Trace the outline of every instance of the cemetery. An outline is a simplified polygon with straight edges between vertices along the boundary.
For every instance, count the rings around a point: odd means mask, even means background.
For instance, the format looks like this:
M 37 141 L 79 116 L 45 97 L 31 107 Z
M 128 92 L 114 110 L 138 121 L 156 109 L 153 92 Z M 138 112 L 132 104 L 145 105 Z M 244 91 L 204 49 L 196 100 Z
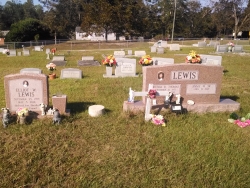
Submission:
M 226 43 L 218 44 L 201 41 L 194 45 L 192 40 L 189 45 L 172 44 L 166 41 L 155 41 L 142 46 L 130 46 L 124 49 L 112 48 L 84 50 L 72 49 L 63 44 L 32 47 L 28 48 L 5 51 L 0 54 L 1 64 L 0 74 L 1 78 L 0 85 L 1 126 L 0 133 L 5 149 L 2 149 L 2 169 L 16 181 L 20 182 L 24 185 L 28 182 L 32 181 L 31 187 L 44 184 L 53 186 L 52 182 L 48 183 L 39 173 L 51 173 L 52 181 L 63 181 L 61 177 L 74 179 L 76 187 L 95 187 L 101 180 L 106 187 L 113 187 L 111 182 L 117 181 L 119 185 L 131 185 L 128 187 L 138 187 L 143 184 L 147 187 L 163 187 L 167 185 L 175 187 L 200 187 L 204 186 L 213 187 L 210 182 L 214 177 L 214 173 L 221 173 L 222 180 L 226 187 L 233 187 L 233 181 L 227 181 L 226 177 L 238 178 L 242 177 L 241 172 L 248 170 L 250 166 L 246 164 L 250 150 L 248 146 L 250 126 L 250 88 L 249 67 L 250 45 L 235 45 L 231 48 Z M 178 173 L 187 174 L 180 184 Z M 197 176 L 205 180 L 194 183 Z M 25 162 L 17 165 L 15 160 Z M 89 183 L 78 183 L 82 179 Z M 243 169 L 231 168 L 232 166 L 237 166 Z M 49 162 L 51 169 L 45 167 Z M 229 154 L 233 154 L 233 158 L 228 158 Z M 4 181 L 3 185 L 12 184 Z M 65 182 L 60 185 L 68 187 Z M 49 77 L 53 72 L 54 78 Z M 12 172 L 10 168 L 17 169 Z M 18 52 L 22 52 L 19 57 Z

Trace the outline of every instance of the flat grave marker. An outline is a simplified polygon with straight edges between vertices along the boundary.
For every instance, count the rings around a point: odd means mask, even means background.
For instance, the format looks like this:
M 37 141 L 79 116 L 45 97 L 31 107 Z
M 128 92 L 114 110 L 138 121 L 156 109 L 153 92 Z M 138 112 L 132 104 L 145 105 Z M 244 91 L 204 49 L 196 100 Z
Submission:
M 158 65 L 156 66 L 160 65 L 173 64 L 174 64 L 174 59 L 172 58 L 166 58 L 156 57 L 152 57 L 153 63 L 153 65 Z
M 67 69 L 62 69 L 61 72 L 60 78 L 62 79 L 67 78 L 82 79 L 82 70 L 74 68 L 65 68 Z
M 94 56 L 82 56 L 82 59 L 77 62 L 77 65 L 80 66 L 100 66 L 100 63 L 98 61 L 94 60 Z
M 25 73 L 30 74 L 42 74 L 42 70 L 38 68 L 24 68 L 20 70 L 20 74 L 27 74 Z

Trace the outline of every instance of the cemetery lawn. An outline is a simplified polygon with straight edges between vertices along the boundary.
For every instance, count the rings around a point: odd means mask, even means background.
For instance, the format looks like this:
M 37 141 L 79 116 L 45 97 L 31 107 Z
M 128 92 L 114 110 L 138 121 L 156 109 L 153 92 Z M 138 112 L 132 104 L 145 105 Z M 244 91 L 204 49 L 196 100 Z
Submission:
M 129 86 L 136 91 L 142 91 L 142 71 L 141 66 L 137 65 L 137 72 L 140 77 L 112 78 L 103 78 L 105 71 L 105 66 L 77 67 L 77 61 L 83 56 L 94 56 L 95 60 L 102 61 L 102 54 L 113 54 L 114 50 L 121 50 L 107 45 L 105 49 L 71 50 L 69 44 L 61 44 L 56 46 L 58 50 L 56 54 L 64 54 L 67 61 L 66 67 L 57 67 L 56 71 L 58 78 L 54 80 L 49 80 L 50 105 L 52 96 L 59 93 L 67 95 L 68 102 L 67 107 L 71 112 L 71 116 L 64 116 L 61 125 L 53 125 L 51 119 L 47 118 L 35 120 L 29 125 L 19 125 L 13 122 L 5 129 L 1 125 L 0 132 L 0 148 L 1 152 L 0 159 L 0 187 L 59 187 L 155 187 L 159 188 L 166 187 L 185 188 L 202 187 L 213 188 L 217 187 L 244 188 L 250 186 L 250 127 L 241 128 L 234 124 L 228 122 L 230 112 L 201 114 L 191 113 L 176 115 L 168 111 L 160 112 L 167 121 L 166 127 L 156 126 L 150 122 L 145 122 L 143 113 L 122 112 L 123 102 L 128 99 Z M 240 103 L 242 108 L 236 114 L 243 116 L 250 112 L 250 78 L 249 53 L 241 54 L 226 53 L 222 54 L 222 65 L 224 69 L 221 96 L 230 98 Z M 42 68 L 44 75 L 49 73 L 45 66 L 48 62 L 45 52 L 31 52 L 30 56 L 7 57 L 0 53 L 1 66 L 0 71 L 0 104 L 1 108 L 5 107 L 4 75 L 19 73 L 22 68 Z M 190 47 L 192 46 L 181 47 L 181 51 L 173 51 L 165 50 L 165 54 L 150 54 L 150 44 L 135 43 L 124 50 L 145 50 L 150 56 L 174 58 L 176 63 L 182 63 L 191 49 L 200 54 L 209 54 L 214 53 L 214 49 L 209 47 L 204 48 Z M 83 79 L 59 79 L 60 71 L 64 68 L 77 68 L 83 70 Z M 96 118 L 88 116 L 88 107 L 95 104 L 105 105 L 106 114 Z M 245 45 L 244 50 L 250 53 L 250 46 Z

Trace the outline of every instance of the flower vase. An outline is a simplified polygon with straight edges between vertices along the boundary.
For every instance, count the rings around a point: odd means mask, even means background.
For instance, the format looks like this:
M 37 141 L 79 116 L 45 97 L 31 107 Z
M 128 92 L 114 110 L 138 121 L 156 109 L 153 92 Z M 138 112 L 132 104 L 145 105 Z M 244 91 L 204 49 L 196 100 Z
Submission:
M 113 68 L 110 66 L 106 66 L 106 76 L 112 76 L 112 74 Z
M 54 73 L 50 74 L 49 75 L 49 79 L 52 80 L 56 78 L 56 74 Z

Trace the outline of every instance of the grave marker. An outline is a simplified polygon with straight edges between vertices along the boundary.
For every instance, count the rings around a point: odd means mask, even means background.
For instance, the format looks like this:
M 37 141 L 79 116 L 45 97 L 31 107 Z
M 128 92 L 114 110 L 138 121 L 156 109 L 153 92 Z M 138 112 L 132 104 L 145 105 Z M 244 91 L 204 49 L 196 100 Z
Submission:
M 94 57 L 92 56 L 82 56 L 82 60 L 79 60 L 77 63 L 78 66 L 100 66 L 100 63 L 98 61 L 94 60 Z
M 42 70 L 38 68 L 24 68 L 20 70 L 20 74 L 30 73 L 33 74 L 41 74 L 42 72 Z
M 228 46 L 226 45 L 217 45 L 216 50 L 216 52 L 223 53 L 228 51 Z
M 144 51 L 135 51 L 134 54 L 135 52 L 135 56 L 145 56 L 146 54 L 146 52 Z
M 17 53 L 15 49 L 10 49 L 9 52 L 9 56 L 16 56 Z
M 65 61 L 65 57 L 63 56 L 53 56 L 53 58 L 51 62 L 55 64 L 57 66 L 65 66 L 67 61 Z
M 44 50 L 40 47 L 42 46 L 34 46 L 34 51 L 42 51 Z
M 164 58 L 156 57 L 152 57 L 153 63 L 153 65 L 163 65 L 170 64 L 174 64 L 174 59 L 172 58 Z
M 69 78 L 82 79 L 82 70 L 74 68 L 65 68 L 67 69 L 62 69 L 61 72 L 60 78 L 62 79 L 66 78 Z
M 234 52 L 238 53 L 243 52 L 243 46 L 241 45 L 235 45 L 233 48 L 233 52 Z
M 210 55 L 200 54 L 201 59 L 201 63 L 205 65 L 218 65 L 220 66 L 222 62 L 222 56 L 218 56 Z
M 151 52 L 154 53 L 155 53 L 157 48 L 154 46 L 151 47 Z
M 180 49 L 180 45 L 178 44 L 170 44 L 169 47 L 171 51 L 179 51 Z
M 48 105 L 49 100 L 48 97 L 48 79 L 46 75 L 42 74 L 33 74 L 29 73 L 31 74 L 16 74 L 6 75 L 4 78 L 4 85 L 5 93 L 6 107 L 10 109 L 10 112 L 15 113 L 18 108 L 27 108 L 31 111 L 36 113 L 39 114 L 41 113 L 40 106 L 41 103 Z
M 114 51 L 114 56 L 117 57 L 125 57 L 125 51 Z
M 29 56 L 30 55 L 30 51 L 28 49 L 24 49 L 22 53 L 23 53 L 23 56 Z
M 124 58 L 116 58 L 117 64 L 116 68 L 115 69 L 115 77 L 138 77 L 138 75 L 136 75 L 136 59 Z
M 162 47 L 158 47 L 157 50 L 157 54 L 164 54 L 164 48 Z

